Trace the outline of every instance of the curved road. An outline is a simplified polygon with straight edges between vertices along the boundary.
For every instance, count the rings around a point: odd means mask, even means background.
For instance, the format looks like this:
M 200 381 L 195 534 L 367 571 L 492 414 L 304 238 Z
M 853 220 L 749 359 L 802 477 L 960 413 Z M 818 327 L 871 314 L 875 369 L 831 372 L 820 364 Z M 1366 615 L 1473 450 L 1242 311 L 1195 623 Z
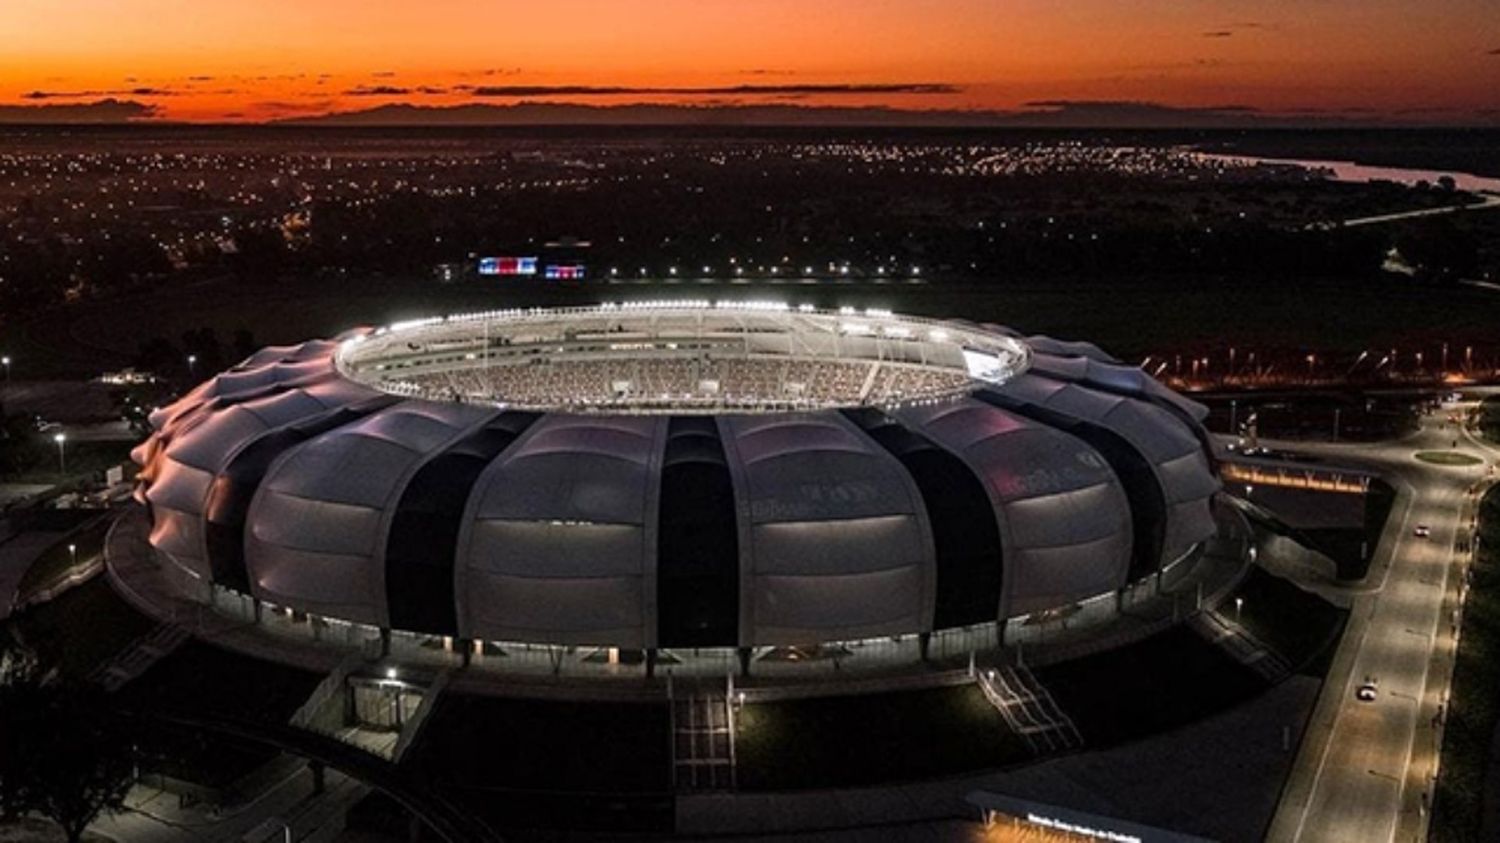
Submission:
M 285 725 L 249 721 L 227 716 L 154 711 L 139 714 L 149 719 L 198 731 L 250 740 L 322 763 L 383 792 L 423 822 L 434 834 L 447 843 L 483 843 L 500 840 L 498 835 L 470 812 L 452 802 L 406 771 L 359 748 L 332 737 Z
M 1395 482 L 1400 491 L 1363 588 L 1354 595 L 1348 627 L 1332 664 L 1267 837 L 1269 841 L 1424 841 L 1432 780 L 1436 770 L 1440 714 L 1451 676 L 1454 641 L 1452 621 L 1460 580 L 1457 541 L 1469 539 L 1476 498 L 1469 493 L 1496 460 L 1496 452 L 1446 420 L 1461 405 L 1444 405 L 1437 413 L 1422 417 L 1420 431 L 1400 441 L 1370 444 L 1274 443 L 1276 448 L 1324 457 L 1352 467 L 1371 467 Z M 1483 459 L 1483 465 L 1438 466 L 1415 459 L 1416 451 L 1454 451 Z M 1354 692 L 1367 676 L 1379 681 L 1374 702 L 1358 702 Z M 1426 539 L 1413 534 L 1419 523 L 1431 527 Z

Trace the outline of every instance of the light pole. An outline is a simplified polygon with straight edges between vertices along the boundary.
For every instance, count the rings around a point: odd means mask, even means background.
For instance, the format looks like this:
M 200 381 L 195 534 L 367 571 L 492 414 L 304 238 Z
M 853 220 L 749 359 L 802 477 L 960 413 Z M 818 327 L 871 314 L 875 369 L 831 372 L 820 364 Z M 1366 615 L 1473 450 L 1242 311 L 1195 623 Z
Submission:
M 77 545 L 71 543 L 68 545 L 68 549 L 70 556 L 70 566 L 76 567 L 77 561 Z
M 3 365 L 5 372 L 5 379 L 8 384 L 11 379 L 11 369 L 12 359 L 9 355 L 0 357 L 0 365 Z
M 188 354 L 186 360 L 190 376 L 195 375 L 195 366 L 197 359 L 195 354 Z
M 59 474 L 66 474 L 65 452 L 66 434 L 59 431 L 53 438 L 58 447 L 59 457 Z
M 1235 597 L 1236 613 L 1236 623 L 1240 625 L 1242 617 L 1242 609 L 1244 601 L 1243 597 Z

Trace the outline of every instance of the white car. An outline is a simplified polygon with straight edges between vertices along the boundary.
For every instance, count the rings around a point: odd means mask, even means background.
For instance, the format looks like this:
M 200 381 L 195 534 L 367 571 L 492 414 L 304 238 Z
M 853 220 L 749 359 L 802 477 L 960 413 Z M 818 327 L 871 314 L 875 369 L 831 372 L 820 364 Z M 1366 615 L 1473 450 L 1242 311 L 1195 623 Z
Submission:
M 1414 536 L 1420 538 L 1426 538 L 1430 536 L 1430 526 L 1423 524 L 1418 524 L 1414 529 Z
M 1372 702 L 1377 698 L 1378 686 L 1378 680 L 1373 677 L 1367 676 L 1364 682 L 1359 685 L 1356 691 L 1356 698 L 1361 701 L 1366 702 Z

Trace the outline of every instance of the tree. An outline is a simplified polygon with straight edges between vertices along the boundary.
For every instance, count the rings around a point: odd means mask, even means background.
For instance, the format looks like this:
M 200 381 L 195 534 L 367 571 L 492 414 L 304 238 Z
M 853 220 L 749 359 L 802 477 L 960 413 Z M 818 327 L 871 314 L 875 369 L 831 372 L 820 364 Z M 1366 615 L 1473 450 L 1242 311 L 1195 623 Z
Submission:
M 1479 245 L 1472 229 L 1448 216 L 1439 218 L 1429 218 L 1412 221 L 1399 230 L 1395 238 L 1395 246 L 1409 263 L 1419 268 L 1425 277 L 1437 280 L 1447 280 L 1475 276 L 1478 270 Z
M 0 797 L 4 810 L 12 815 L 33 811 L 59 824 L 70 843 L 80 840 L 86 828 L 103 812 L 119 810 L 132 782 L 135 760 L 130 736 L 97 687 L 64 683 L 23 670 L 8 676 L 0 687 Z
M 20 757 L 19 746 L 20 730 L 12 727 L 8 719 L 0 722 L 0 822 L 13 819 L 30 809 L 18 770 L 11 769 Z M 6 630 L 0 628 L 0 713 L 5 711 L 4 704 L 10 700 L 11 688 L 22 683 L 34 683 L 37 670 L 37 662 L 33 654 L 13 643 Z

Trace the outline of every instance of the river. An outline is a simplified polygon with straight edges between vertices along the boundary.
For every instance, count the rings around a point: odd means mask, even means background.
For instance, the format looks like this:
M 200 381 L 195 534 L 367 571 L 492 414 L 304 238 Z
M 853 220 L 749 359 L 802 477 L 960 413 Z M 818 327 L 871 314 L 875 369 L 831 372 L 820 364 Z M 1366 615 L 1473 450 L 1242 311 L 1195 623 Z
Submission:
M 1450 177 L 1456 188 L 1464 191 L 1500 193 L 1500 178 L 1485 177 L 1461 172 L 1366 165 L 1351 161 L 1274 158 L 1214 153 L 1198 153 L 1203 159 L 1220 161 L 1238 166 L 1272 165 L 1279 166 L 1293 166 L 1329 172 L 1331 180 L 1348 182 L 1390 181 L 1410 186 L 1423 182 L 1436 185 L 1441 177 Z

